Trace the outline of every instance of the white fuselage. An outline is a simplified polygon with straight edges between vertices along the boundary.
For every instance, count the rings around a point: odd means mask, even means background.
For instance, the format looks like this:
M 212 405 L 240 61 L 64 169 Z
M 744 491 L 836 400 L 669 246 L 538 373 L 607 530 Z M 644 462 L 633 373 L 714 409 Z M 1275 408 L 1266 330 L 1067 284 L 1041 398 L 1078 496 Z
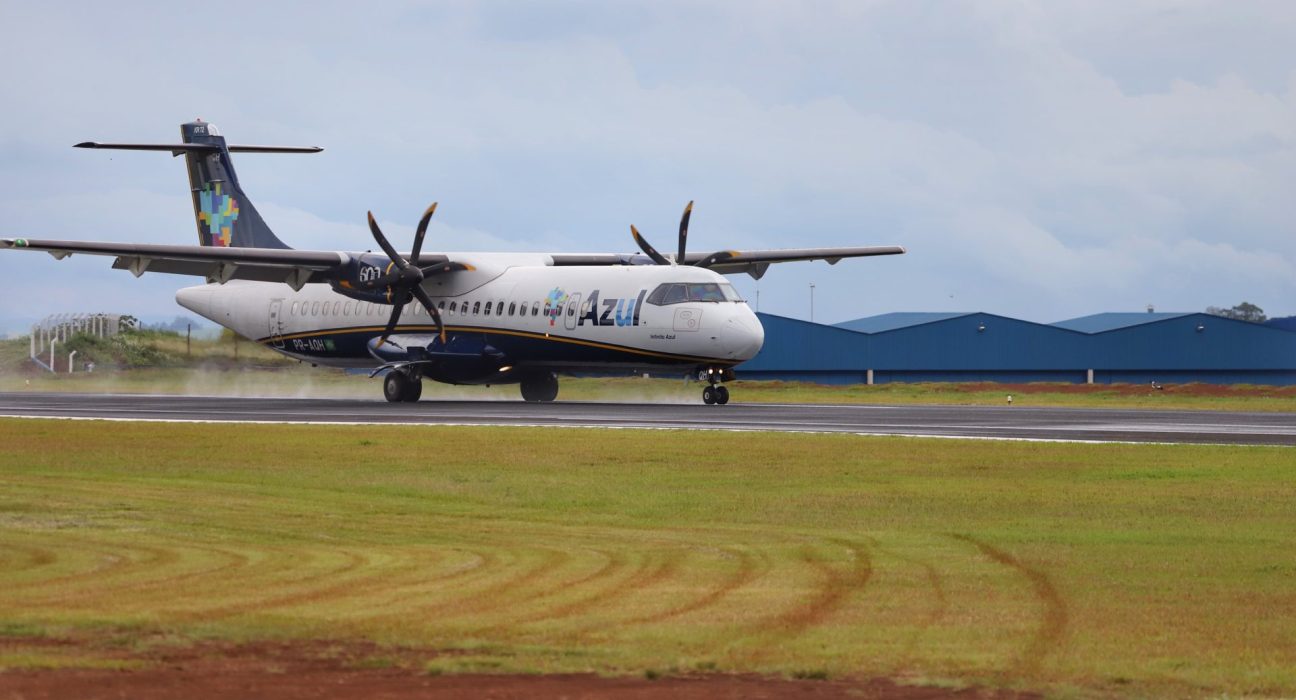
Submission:
M 688 266 L 552 267 L 540 256 L 472 253 L 473 269 L 429 277 L 422 285 L 440 311 L 449 337 L 472 338 L 504 354 L 509 365 L 587 372 L 633 368 L 732 366 L 753 357 L 763 345 L 763 327 L 745 302 L 736 299 L 724 278 L 711 270 Z M 373 367 L 383 363 L 370 352 L 371 340 L 381 334 L 393 307 L 354 300 L 337 293 L 327 284 L 309 284 L 295 292 L 284 284 L 234 281 L 186 288 L 177 292 L 177 303 L 219 324 L 285 354 L 315 364 L 348 367 Z M 417 301 L 407 304 L 392 339 L 427 343 L 435 333 L 435 322 Z M 652 303 L 647 300 L 660 285 L 690 284 L 711 289 L 722 284 L 730 299 Z

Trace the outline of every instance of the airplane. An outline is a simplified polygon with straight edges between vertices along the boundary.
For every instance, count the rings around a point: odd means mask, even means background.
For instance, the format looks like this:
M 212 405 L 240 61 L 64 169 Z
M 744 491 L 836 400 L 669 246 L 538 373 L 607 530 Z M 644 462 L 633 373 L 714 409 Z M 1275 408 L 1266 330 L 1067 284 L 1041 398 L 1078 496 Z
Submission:
M 558 374 L 680 373 L 706 382 L 701 399 L 708 405 L 726 405 L 735 366 L 757 355 L 765 336 L 758 318 L 723 275 L 746 272 L 758 280 L 773 263 L 904 254 L 901 246 L 716 251 L 702 255 L 685 250 L 693 202 L 683 210 L 675 255 L 660 254 L 634 226 L 629 227 L 641 253 L 485 253 L 425 252 L 422 246 L 436 203 L 420 217 L 409 253 L 396 251 L 369 212 L 367 224 L 381 252 L 292 249 L 274 235 L 240 185 L 231 160 L 231 153 L 318 153 L 319 147 L 229 145 L 214 125 L 200 119 L 182 125 L 180 144 L 82 142 L 78 148 L 169 152 L 186 160 L 199 245 L 170 245 L 15 238 L 0 239 L 0 249 L 46 251 L 59 260 L 76 253 L 114 257 L 113 267 L 134 273 L 165 273 L 203 277 L 206 283 L 178 290 L 175 300 L 183 307 L 285 355 L 314 365 L 371 369 L 371 377 L 383 375 L 383 394 L 388 402 L 416 402 L 421 396 L 423 379 L 462 385 L 518 384 L 525 402 L 550 402 L 558 397 Z

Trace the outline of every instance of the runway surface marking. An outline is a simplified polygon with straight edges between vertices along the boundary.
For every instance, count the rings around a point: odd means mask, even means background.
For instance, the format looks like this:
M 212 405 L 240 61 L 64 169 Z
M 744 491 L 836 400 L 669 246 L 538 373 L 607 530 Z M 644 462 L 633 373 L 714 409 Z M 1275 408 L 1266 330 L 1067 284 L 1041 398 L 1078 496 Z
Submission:
M 413 404 L 391 404 L 378 400 L 199 397 L 161 395 L 43 394 L 0 394 L 0 413 L 3 417 L 101 419 L 156 421 L 375 425 L 475 425 L 843 433 L 926 437 L 1091 442 L 1132 442 L 1296 445 L 1296 413 L 1252 413 L 1142 410 L 1070 409 L 1022 407 L 747 404 L 736 403 L 721 407 L 696 404 L 635 404 L 568 402 L 545 404 L 493 401 L 426 401 Z

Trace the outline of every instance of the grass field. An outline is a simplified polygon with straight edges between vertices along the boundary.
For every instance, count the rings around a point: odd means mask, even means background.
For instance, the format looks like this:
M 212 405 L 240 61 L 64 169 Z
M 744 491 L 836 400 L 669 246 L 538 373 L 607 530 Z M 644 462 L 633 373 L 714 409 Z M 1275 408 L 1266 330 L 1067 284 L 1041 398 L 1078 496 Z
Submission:
M 218 339 L 196 339 L 187 347 L 184 337 L 155 331 L 120 335 L 111 342 L 82 337 L 72 342 L 80 348 L 80 358 L 99 357 L 98 371 L 50 374 L 28 361 L 29 345 L 25 339 L 0 340 L 0 391 L 40 391 L 144 393 L 374 399 L 381 396 L 380 381 L 298 363 L 257 344 L 228 335 Z M 822 385 L 805 382 L 739 381 L 729 384 L 736 402 L 787 403 L 1001 405 L 1012 395 L 1014 405 L 1033 406 L 1296 412 L 1296 387 L 1264 386 L 1170 385 L 1159 391 L 1143 385 L 1081 385 L 1057 383 L 1007 385 L 988 383 L 900 383 L 873 385 Z M 701 384 L 675 378 L 562 378 L 559 400 L 701 403 Z M 490 387 L 455 387 L 425 381 L 425 399 L 520 400 L 517 385 Z
M 739 380 L 728 385 L 736 402 L 782 403 L 1004 405 L 1009 394 L 1015 406 L 1288 412 L 1296 412 L 1296 387 L 1218 386 L 1188 385 L 1158 391 L 1128 385 L 1092 386 L 1057 384 L 1006 385 L 984 384 L 904 384 L 828 386 L 802 383 Z M 330 369 L 293 366 L 271 370 L 254 368 L 226 369 L 155 368 L 88 374 L 0 373 L 0 391 L 41 391 L 190 394 L 199 395 L 380 399 L 381 381 Z M 562 377 L 559 400 L 701 403 L 701 383 L 670 379 Z M 518 385 L 455 387 L 425 381 L 423 399 L 520 400 Z
M 1296 458 L 1285 448 L 1004 443 L 835 436 L 559 429 L 235 426 L 3 420 L 0 431 L 0 666 L 131 666 L 142 649 L 212 640 L 368 640 L 387 646 L 365 664 L 418 664 L 433 673 L 590 671 L 623 675 L 750 671 L 794 677 L 889 676 L 912 682 L 1044 689 L 1059 697 L 1296 695 Z

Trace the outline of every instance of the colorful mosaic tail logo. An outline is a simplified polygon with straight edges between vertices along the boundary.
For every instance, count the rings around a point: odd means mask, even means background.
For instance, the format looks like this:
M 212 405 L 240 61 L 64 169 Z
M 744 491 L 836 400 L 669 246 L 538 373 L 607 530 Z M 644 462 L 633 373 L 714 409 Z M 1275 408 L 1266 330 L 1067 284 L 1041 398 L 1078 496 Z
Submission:
M 230 247 L 233 225 L 239 214 L 238 202 L 229 195 L 222 194 L 221 183 L 214 183 L 214 192 L 211 185 L 199 192 L 199 220 L 206 227 L 206 231 L 210 236 L 210 246 Z

